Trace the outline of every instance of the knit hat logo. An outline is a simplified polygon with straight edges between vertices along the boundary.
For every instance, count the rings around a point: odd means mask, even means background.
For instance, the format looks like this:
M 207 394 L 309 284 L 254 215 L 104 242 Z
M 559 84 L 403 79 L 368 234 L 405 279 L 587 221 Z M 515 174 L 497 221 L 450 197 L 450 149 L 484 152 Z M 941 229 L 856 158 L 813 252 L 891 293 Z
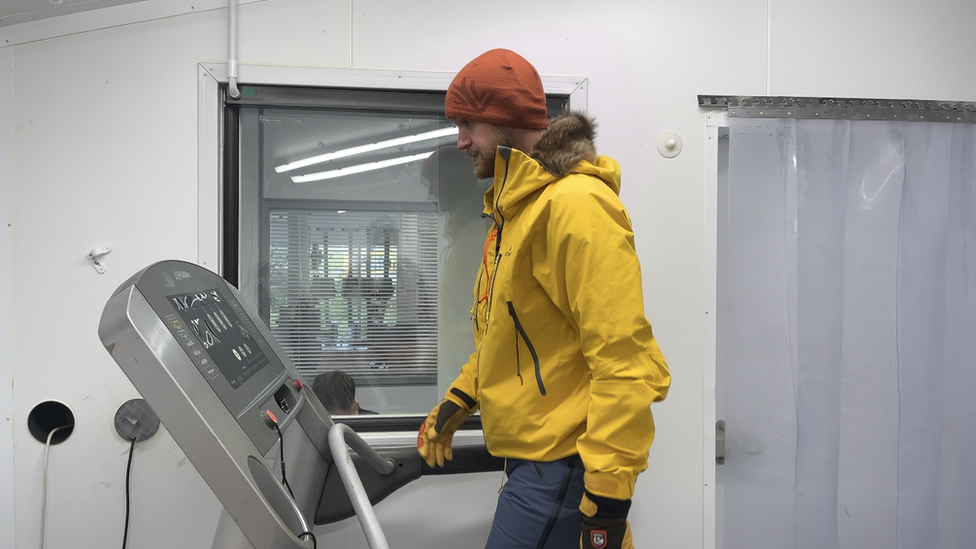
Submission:
M 445 102 L 445 113 L 448 118 L 461 118 L 514 128 L 535 129 L 544 129 L 548 127 L 547 102 L 541 77 L 531 63 L 513 51 L 504 49 L 494 49 L 480 55 L 463 67 L 454 78 L 447 92 Z
M 460 83 L 453 84 L 451 88 L 456 94 L 454 97 L 454 103 L 455 107 L 465 110 L 469 110 L 479 114 L 483 114 L 495 99 L 496 94 L 490 91 L 486 90 L 479 92 L 474 81 L 469 82 L 467 78 L 463 77 Z

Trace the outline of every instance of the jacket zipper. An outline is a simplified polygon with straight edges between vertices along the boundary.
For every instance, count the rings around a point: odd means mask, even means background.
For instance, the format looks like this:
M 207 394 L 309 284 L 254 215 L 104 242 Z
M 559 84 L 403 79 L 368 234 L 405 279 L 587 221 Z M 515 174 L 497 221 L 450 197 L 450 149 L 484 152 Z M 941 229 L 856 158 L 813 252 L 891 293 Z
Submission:
M 487 335 L 490 327 L 490 316 L 493 299 L 493 294 L 494 286 L 490 285 L 488 289 L 488 296 L 487 300 L 488 302 L 486 310 L 485 325 L 484 333 Z M 500 263 L 500 254 L 496 252 L 492 269 L 491 278 L 494 279 L 497 273 L 498 267 Z M 500 229 L 499 231 L 499 237 L 500 235 Z
M 496 277 L 501 255 L 500 249 L 505 219 L 500 209 L 499 201 L 504 191 L 507 181 L 510 154 L 512 150 L 500 147 L 496 153 L 501 155 L 505 161 L 506 171 L 502 180 L 502 183 L 495 198 L 494 210 L 494 214 L 497 214 L 497 219 L 494 219 L 496 228 L 495 231 L 495 256 L 491 276 L 492 280 Z M 487 289 L 488 294 L 484 334 L 487 335 L 490 327 L 490 314 L 493 301 L 494 285 L 490 283 Z
M 507 304 L 509 312 L 514 321 L 516 332 L 516 356 L 517 374 L 521 381 L 520 364 L 520 358 L 518 350 L 518 337 L 520 336 L 525 343 L 531 355 L 533 360 L 536 380 L 541 394 L 545 396 L 546 392 L 541 373 L 540 363 L 536 351 L 519 320 L 513 304 L 510 300 Z

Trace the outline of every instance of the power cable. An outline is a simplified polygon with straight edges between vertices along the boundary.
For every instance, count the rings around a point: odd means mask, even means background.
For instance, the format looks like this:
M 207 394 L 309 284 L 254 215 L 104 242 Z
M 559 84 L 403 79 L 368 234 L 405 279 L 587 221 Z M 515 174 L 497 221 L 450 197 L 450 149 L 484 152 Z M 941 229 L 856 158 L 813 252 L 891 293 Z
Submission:
M 285 486 L 294 501 L 295 497 L 291 487 L 287 480 L 286 473 L 286 469 L 284 455 L 284 448 L 283 435 L 276 419 L 271 416 L 272 423 L 279 437 L 280 457 L 282 484 Z M 303 539 L 308 536 L 311 539 L 313 544 L 312 548 L 317 549 L 317 541 L 313 533 L 309 531 L 305 531 L 298 535 L 299 538 Z
M 58 431 L 65 428 L 73 427 L 73 423 L 52 429 L 49 433 L 46 439 L 43 466 L 42 497 L 40 545 L 40 549 L 44 549 L 45 543 L 46 517 L 47 484 L 48 482 L 48 470 L 49 452 L 53 435 Z
M 300 534 L 299 534 L 298 538 L 303 538 L 307 536 L 310 537 L 313 543 L 312 549 L 316 549 L 317 547 L 317 541 L 313 533 L 308 531 L 307 531 Z
M 287 480 L 286 476 L 284 454 L 284 450 L 283 435 L 276 421 L 274 423 L 274 427 L 279 437 L 280 457 L 282 483 L 287 489 L 293 500 L 296 498 Z
M 122 549 L 125 549 L 127 544 L 127 536 L 129 524 L 130 508 L 130 484 L 131 468 L 134 451 L 134 447 L 137 439 L 134 436 L 131 440 L 126 470 L 125 491 L 125 514 Z

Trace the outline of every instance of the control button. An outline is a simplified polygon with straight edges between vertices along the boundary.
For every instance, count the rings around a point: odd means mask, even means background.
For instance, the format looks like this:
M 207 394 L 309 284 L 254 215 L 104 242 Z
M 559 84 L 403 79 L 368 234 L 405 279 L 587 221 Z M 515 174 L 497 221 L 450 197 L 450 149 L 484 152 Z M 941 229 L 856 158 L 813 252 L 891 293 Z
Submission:
M 273 413 L 269 410 L 264 410 L 261 414 L 265 422 L 269 427 L 274 428 L 277 426 L 277 420 Z
M 293 379 L 293 383 L 298 390 L 301 390 L 303 387 L 303 385 L 300 380 L 296 379 Z

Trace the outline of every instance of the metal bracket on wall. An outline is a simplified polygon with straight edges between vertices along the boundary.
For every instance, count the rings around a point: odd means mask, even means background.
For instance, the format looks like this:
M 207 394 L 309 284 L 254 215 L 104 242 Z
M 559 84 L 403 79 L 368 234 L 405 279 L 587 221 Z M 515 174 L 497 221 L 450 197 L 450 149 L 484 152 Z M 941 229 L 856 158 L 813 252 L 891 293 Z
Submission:
M 105 268 L 99 259 L 103 256 L 111 252 L 111 249 L 108 245 L 103 247 L 98 247 L 91 249 L 87 255 L 88 259 L 99 274 L 103 274 L 105 272 Z
M 929 100 L 810 97 L 770 96 L 742 96 L 698 95 L 698 107 L 726 109 L 730 117 L 818 119 L 879 120 L 976 123 L 976 102 Z

